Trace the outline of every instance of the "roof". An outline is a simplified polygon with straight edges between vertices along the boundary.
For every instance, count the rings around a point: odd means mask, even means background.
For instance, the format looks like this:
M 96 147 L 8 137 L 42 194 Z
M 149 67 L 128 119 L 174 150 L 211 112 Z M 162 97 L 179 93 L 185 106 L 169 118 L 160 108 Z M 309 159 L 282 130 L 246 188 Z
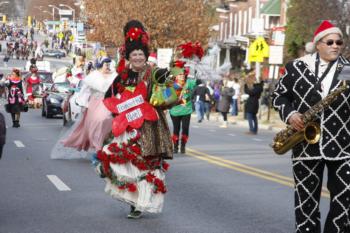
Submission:
M 261 14 L 269 15 L 273 15 L 278 16 L 280 15 L 281 7 L 281 0 L 269 0 L 261 9 Z

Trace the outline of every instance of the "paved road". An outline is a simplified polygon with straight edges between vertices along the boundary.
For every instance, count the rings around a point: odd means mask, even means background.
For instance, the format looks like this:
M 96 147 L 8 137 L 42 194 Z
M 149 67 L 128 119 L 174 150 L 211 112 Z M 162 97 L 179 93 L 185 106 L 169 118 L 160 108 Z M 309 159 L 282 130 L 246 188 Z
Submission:
M 140 220 L 129 220 L 125 218 L 129 208 L 126 204 L 114 200 L 103 192 L 104 182 L 94 172 L 88 160 L 50 160 L 50 152 L 63 130 L 61 118 L 47 119 L 41 117 L 40 110 L 32 110 L 22 115 L 22 128 L 8 128 L 8 135 L 3 158 L 0 162 L 0 233 L 116 233 L 140 232 L 185 233 L 293 233 L 293 195 L 289 156 L 276 157 L 268 146 L 274 132 L 262 130 L 258 136 L 245 135 L 246 128 L 234 127 L 227 129 L 218 128 L 214 122 L 192 123 L 187 155 L 177 154 L 174 160 L 170 161 L 171 168 L 167 176 L 168 190 L 163 213 L 158 215 L 147 214 Z M 327 209 L 327 198 L 322 198 L 322 212 Z M 10 126 L 10 119 L 7 113 L 7 121 Z M 0 111 L 4 112 L 1 105 Z
M 62 119 L 58 118 L 50 119 L 42 118 L 39 110 L 32 110 L 22 115 L 21 128 L 9 128 L 3 158 L 0 163 L 0 233 L 139 233 L 143 232 L 158 233 L 288 233 L 293 232 L 293 180 L 292 182 L 290 155 L 276 156 L 268 146 L 275 132 L 261 129 L 257 136 L 245 136 L 246 126 L 240 127 L 241 124 L 224 129 L 218 127 L 215 121 L 199 123 L 192 119 L 187 154 L 177 154 L 170 163 L 171 168 L 167 176 L 168 194 L 167 192 L 163 213 L 158 215 L 147 214 L 141 219 L 135 221 L 125 218 L 130 208 L 125 204 L 114 200 L 103 192 L 104 182 L 95 173 L 88 160 L 50 160 L 51 150 L 66 129 L 62 127 Z M 324 214 L 327 209 L 329 193 L 324 190 L 321 209 Z M 65 66 L 70 59 L 58 61 L 52 60 L 53 67 Z M 8 66 L 21 67 L 25 65 L 23 61 L 11 60 Z M 3 106 L 4 100 L 0 100 L 0 111 L 4 112 Z M 6 114 L 8 126 L 11 126 L 10 115 Z M 3 69 L 0 54 L 0 71 Z

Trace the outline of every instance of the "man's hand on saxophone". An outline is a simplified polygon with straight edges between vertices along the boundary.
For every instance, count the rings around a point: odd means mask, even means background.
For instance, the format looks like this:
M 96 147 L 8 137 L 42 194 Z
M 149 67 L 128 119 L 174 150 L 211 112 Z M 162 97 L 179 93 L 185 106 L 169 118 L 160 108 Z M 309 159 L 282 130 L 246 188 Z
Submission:
M 300 131 L 304 128 L 303 115 L 301 113 L 295 112 L 297 113 L 292 114 L 288 120 L 289 123 L 295 130 Z

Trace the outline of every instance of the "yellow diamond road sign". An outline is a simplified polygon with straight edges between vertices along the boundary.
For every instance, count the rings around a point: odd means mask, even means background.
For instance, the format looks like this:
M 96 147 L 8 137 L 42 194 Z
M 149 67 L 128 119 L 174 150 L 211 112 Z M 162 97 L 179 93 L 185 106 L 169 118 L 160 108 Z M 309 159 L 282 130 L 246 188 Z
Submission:
M 263 62 L 264 58 L 270 57 L 269 56 L 269 47 L 263 37 L 259 37 L 250 45 L 248 53 L 249 54 L 248 61 L 251 62 Z

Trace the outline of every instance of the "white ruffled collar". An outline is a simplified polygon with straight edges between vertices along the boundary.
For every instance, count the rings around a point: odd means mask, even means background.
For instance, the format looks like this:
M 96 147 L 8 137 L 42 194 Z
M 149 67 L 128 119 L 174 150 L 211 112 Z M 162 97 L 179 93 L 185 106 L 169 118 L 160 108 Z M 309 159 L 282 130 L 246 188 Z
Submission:
M 96 70 L 94 71 L 93 71 L 83 80 L 84 84 L 85 84 L 90 87 L 90 88 L 98 91 L 104 93 L 106 92 L 114 80 L 117 75 L 117 73 L 113 72 L 112 73 L 107 75 L 103 75 L 100 71 Z

